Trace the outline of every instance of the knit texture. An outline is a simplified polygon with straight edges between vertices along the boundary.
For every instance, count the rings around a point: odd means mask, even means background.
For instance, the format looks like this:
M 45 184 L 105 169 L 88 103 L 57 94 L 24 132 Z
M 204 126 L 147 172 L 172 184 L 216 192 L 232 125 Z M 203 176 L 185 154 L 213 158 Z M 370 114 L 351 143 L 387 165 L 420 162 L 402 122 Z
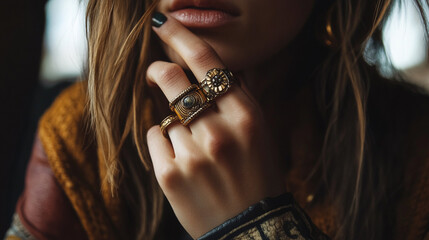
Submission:
M 103 199 L 100 188 L 100 181 L 101 175 L 100 166 L 95 147 L 94 141 L 87 132 L 89 125 L 84 113 L 86 101 L 83 83 L 76 83 L 61 93 L 39 122 L 39 135 L 45 150 L 50 165 L 58 182 L 62 187 L 78 215 L 90 239 L 117 239 L 117 231 L 112 220 L 116 217 L 109 214 L 107 203 L 113 203 Z

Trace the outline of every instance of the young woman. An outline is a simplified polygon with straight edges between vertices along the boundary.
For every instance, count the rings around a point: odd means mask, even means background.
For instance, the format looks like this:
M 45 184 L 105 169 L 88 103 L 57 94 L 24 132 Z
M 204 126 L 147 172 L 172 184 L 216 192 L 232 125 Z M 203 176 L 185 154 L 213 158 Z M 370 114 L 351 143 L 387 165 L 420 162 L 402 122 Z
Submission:
M 29 164 L 25 189 L 17 205 L 17 210 L 8 237 L 55 239 L 245 239 L 429 239 L 429 104 L 429 98 L 417 88 L 403 82 L 383 79 L 376 70 L 383 60 L 382 30 L 396 1 L 384 0 L 265 0 L 179 0 L 139 1 L 135 0 L 107 1 L 90 0 L 87 13 L 89 54 L 87 80 L 77 83 L 62 93 L 41 120 L 32 158 Z M 414 0 L 422 12 L 422 19 L 427 23 L 423 10 L 429 2 Z

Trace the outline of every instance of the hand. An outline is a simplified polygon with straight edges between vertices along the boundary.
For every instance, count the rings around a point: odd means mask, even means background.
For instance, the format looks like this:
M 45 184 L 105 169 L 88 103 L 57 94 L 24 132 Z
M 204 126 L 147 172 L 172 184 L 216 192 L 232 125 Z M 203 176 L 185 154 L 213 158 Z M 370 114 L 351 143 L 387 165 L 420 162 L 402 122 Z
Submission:
M 261 110 L 252 98 L 235 83 L 226 94 L 216 99 L 217 110 L 209 109 L 199 116 L 187 127 L 180 124 L 171 125 L 168 129 L 170 140 L 163 136 L 159 126 L 154 126 L 148 131 L 147 136 L 149 151 L 153 162 L 155 174 L 159 183 L 179 220 L 192 237 L 196 238 L 238 214 L 250 206 L 267 197 L 277 196 L 284 191 L 277 156 L 272 148 Z M 170 17 L 167 22 L 160 27 L 153 29 L 163 41 L 181 56 L 197 79 L 203 79 L 208 70 L 215 68 L 225 68 L 215 51 L 204 41 L 191 32 L 174 19 Z M 147 71 L 147 80 L 159 86 L 169 101 L 174 98 L 191 84 L 181 67 L 177 64 L 159 61 L 151 64 Z

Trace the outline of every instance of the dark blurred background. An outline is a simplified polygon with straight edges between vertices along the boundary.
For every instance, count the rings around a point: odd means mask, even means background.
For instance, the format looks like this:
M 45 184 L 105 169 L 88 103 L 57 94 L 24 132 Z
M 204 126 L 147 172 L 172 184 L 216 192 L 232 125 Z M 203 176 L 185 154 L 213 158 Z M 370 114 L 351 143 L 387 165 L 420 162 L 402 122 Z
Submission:
M 0 237 L 3 237 L 11 221 L 11 217 L 15 210 L 15 203 L 23 188 L 25 172 L 37 126 L 37 121 L 59 92 L 69 85 L 79 77 L 86 58 L 86 50 L 84 22 L 85 0 L 23 0 L 19 1 L 0 1 L 0 154 L 1 158 L 0 167 Z M 413 6 L 404 1 L 404 8 L 396 11 L 384 35 L 390 60 L 396 68 L 400 69 L 407 79 L 429 90 L 429 71 L 427 42 L 424 37 L 420 21 Z
M 43 35 L 45 23 L 44 0 L 25 0 L 21 1 L 0 1 L 0 103 L 0 152 L 1 156 L 0 175 L 0 237 L 4 237 L 4 232 L 8 226 L 14 209 L 13 204 L 22 189 L 24 174 L 28 157 L 27 149 L 29 145 L 27 140 L 31 115 L 32 105 L 39 78 L 39 69 L 41 57 Z
M 56 13 L 44 13 L 47 8 L 46 0 L 22 0 L 20 1 L 0 1 L 0 129 L 0 237 L 2 239 L 10 223 L 16 201 L 23 189 L 26 166 L 30 156 L 32 144 L 37 126 L 38 119 L 59 92 L 77 78 L 79 71 L 77 66 L 71 70 L 59 72 L 60 69 L 54 70 L 55 66 L 50 66 L 49 70 L 44 70 L 40 67 L 47 64 L 48 38 L 43 34 L 49 32 L 52 36 L 52 25 L 59 22 L 48 16 Z M 73 4 L 77 9 L 77 0 L 59 0 Z M 76 19 L 77 15 L 73 16 L 67 16 L 71 19 Z M 63 60 L 55 59 L 55 61 L 65 62 L 67 58 Z M 59 46 L 58 43 L 49 43 L 53 46 Z M 79 68 L 84 64 L 80 61 Z

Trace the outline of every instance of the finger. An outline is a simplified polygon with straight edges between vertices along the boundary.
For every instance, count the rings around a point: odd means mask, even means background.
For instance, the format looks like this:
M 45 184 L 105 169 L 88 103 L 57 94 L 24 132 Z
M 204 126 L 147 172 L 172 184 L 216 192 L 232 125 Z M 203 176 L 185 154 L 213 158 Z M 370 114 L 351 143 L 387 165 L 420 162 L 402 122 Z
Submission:
M 225 67 L 219 57 L 210 45 L 190 31 L 172 17 L 167 16 L 168 20 L 158 28 L 154 27 L 153 29 L 164 42 L 175 50 L 184 60 L 199 81 L 203 80 L 208 70 L 215 68 L 220 68 L 224 69 Z M 216 99 L 220 112 L 228 112 L 237 110 L 236 106 L 246 105 L 252 102 L 250 101 L 246 95 L 236 83 L 229 91 L 226 95 Z
M 207 71 L 213 68 L 226 68 L 210 45 L 194 34 L 172 17 L 167 16 L 168 20 L 159 28 L 153 28 L 154 30 L 162 40 L 176 51 L 185 61 L 198 80 L 203 80 L 207 72 Z M 234 85 L 229 91 L 228 93 L 221 97 L 216 99 L 216 101 L 220 114 L 225 113 L 232 117 L 241 115 L 241 109 L 250 107 L 254 107 L 251 101 L 238 85 Z M 204 132 L 197 129 L 203 129 L 206 127 L 204 126 L 199 127 L 200 124 L 206 125 L 208 123 L 199 117 L 191 124 L 189 126 L 193 133 Z
M 173 63 L 157 61 L 148 66 L 146 80 L 154 84 L 159 86 L 170 103 L 174 99 L 183 91 L 191 85 L 187 77 L 182 68 L 178 65 Z M 174 146 L 180 143 L 180 138 L 186 134 L 192 134 L 189 128 L 181 126 L 180 124 L 173 124 L 168 127 L 167 131 Z
M 161 61 L 156 61 L 149 66 L 147 70 L 146 77 L 147 81 L 149 81 L 159 86 L 162 91 L 168 100 L 170 102 L 183 91 L 191 85 L 185 73 L 182 68 L 178 65 L 174 63 L 165 62 Z
M 148 130 L 147 135 L 147 139 L 148 149 L 153 162 L 154 168 L 158 168 L 162 164 L 173 164 L 172 158 L 173 160 L 175 156 L 174 150 L 169 140 L 164 137 L 159 126 L 153 126 Z
M 184 126 L 178 122 L 177 123 L 173 123 L 167 130 L 169 136 L 171 141 L 171 143 L 175 151 L 175 156 L 177 156 L 177 151 L 179 151 L 184 148 L 183 147 L 184 143 L 189 142 L 190 137 L 192 134 L 190 128 Z
M 153 29 L 158 35 L 162 41 L 163 41 L 182 57 L 185 62 L 194 74 L 196 78 L 200 81 L 204 78 L 207 71 L 213 68 L 226 68 L 212 47 L 181 24 L 175 19 L 167 15 L 167 21 L 159 27 L 153 27 Z
M 181 188 L 183 179 L 181 174 L 180 169 L 177 165 L 174 159 L 175 155 L 173 148 L 169 140 L 164 137 L 159 126 L 154 126 L 150 128 L 147 134 L 147 139 L 149 152 L 152 159 L 152 161 L 156 178 L 162 189 L 168 193 L 172 191 L 177 191 Z

